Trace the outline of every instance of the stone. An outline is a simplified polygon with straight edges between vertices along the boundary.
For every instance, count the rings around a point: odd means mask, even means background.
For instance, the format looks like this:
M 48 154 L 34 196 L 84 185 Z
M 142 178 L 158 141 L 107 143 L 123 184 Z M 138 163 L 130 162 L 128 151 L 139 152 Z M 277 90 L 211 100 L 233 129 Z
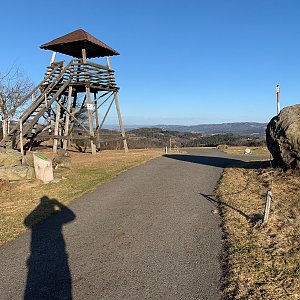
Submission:
M 53 174 L 52 162 L 51 159 L 42 154 L 36 153 L 33 155 L 34 167 L 36 175 L 36 178 L 40 180 L 45 183 L 51 182 L 54 179 Z
M 251 149 L 250 148 L 246 148 L 244 151 L 244 154 L 251 154 Z
M 33 157 L 30 153 L 30 155 L 26 154 L 28 155 L 23 156 L 23 164 L 21 165 L 26 166 L 34 167 L 34 164 Z
M 217 149 L 222 150 L 228 149 L 228 145 L 224 144 L 221 144 L 217 146 Z
M 281 167 L 286 170 L 289 169 L 300 169 L 300 104 L 298 104 L 293 106 L 287 107 L 282 110 L 278 116 L 273 117 L 267 126 L 266 133 L 266 137 L 267 145 L 268 149 L 272 155 L 274 160 L 274 164 Z
M 33 168 L 32 167 L 24 166 L 16 166 L 12 167 L 0 167 L 0 180 L 13 181 L 31 180 L 35 179 L 35 173 Z
M 53 165 L 53 166 L 55 169 L 60 168 L 64 168 L 71 169 L 71 160 L 70 155 L 66 150 L 62 149 L 58 149 L 57 152 L 52 161 Z
M 7 154 L 19 154 L 21 153 L 17 150 L 15 150 L 13 149 L 0 147 L 0 153 Z
M 22 157 L 21 153 L 15 150 L 9 149 L 0 148 L 0 167 L 6 167 L 21 166 L 22 164 Z

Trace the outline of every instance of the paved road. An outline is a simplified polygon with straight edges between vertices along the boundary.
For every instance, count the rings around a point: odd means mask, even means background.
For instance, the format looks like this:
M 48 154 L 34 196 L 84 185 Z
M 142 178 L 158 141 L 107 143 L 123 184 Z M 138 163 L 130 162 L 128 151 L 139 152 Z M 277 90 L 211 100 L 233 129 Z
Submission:
M 221 270 L 218 259 L 221 251 L 221 231 L 219 227 L 219 217 L 211 212 L 214 206 L 200 194 L 211 194 L 224 167 L 231 162 L 228 155 L 218 151 L 191 151 L 186 154 L 158 158 L 122 174 L 110 182 L 99 187 L 93 192 L 86 195 L 75 201 L 71 205 L 30 230 L 14 241 L 0 248 L 0 299 L 139 299 L 194 299 L 217 300 Z M 41 210 L 62 207 L 58 199 L 54 200 L 43 197 L 40 205 L 23 221 L 30 228 L 32 217 Z

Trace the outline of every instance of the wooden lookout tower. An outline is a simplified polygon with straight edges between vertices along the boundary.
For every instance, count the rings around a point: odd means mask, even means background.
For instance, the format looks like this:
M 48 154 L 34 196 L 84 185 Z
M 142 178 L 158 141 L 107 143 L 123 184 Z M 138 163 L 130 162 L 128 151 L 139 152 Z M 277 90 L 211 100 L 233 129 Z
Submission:
M 125 153 L 128 149 L 118 100 L 118 88 L 115 83 L 114 72 L 111 68 L 109 56 L 119 55 L 119 53 L 83 30 L 79 29 L 40 46 L 41 49 L 53 51 L 51 60 L 43 80 L 26 98 L 31 98 L 32 102 L 6 137 L 0 141 L 0 147 L 20 148 L 22 153 L 28 147 L 36 142 L 48 140 L 53 140 L 53 147 L 54 153 L 59 146 L 66 150 L 71 140 L 87 140 L 90 144 L 93 155 L 99 149 L 102 141 L 100 131 L 114 103 L 115 105 L 119 122 L 120 135 L 114 139 L 123 141 Z M 64 61 L 55 61 L 56 51 L 73 57 L 67 65 Z M 100 64 L 90 61 L 89 58 L 106 58 L 106 63 Z M 105 112 L 100 119 L 99 110 L 106 106 Z

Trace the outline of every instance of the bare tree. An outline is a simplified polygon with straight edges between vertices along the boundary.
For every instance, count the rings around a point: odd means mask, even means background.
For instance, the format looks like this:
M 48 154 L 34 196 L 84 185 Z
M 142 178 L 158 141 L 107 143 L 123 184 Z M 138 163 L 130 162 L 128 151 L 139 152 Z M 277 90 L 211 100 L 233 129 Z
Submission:
M 28 100 L 27 96 L 33 88 L 33 84 L 29 78 L 25 75 L 23 71 L 16 67 L 12 67 L 9 71 L 4 72 L 0 72 L 0 120 L 2 121 L 2 125 L 3 137 L 4 137 L 8 134 L 10 122 L 18 115 Z

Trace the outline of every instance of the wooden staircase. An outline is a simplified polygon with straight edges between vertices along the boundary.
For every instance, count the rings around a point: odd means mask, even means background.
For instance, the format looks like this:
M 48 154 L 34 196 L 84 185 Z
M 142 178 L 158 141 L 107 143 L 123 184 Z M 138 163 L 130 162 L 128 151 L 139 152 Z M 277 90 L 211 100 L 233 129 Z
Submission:
M 52 104 L 67 88 L 72 79 L 69 75 L 66 80 L 64 76 L 69 69 L 71 62 L 63 69 L 61 64 L 54 64 L 53 66 L 49 67 L 45 75 L 46 75 L 43 81 L 36 87 L 33 90 L 30 94 L 25 97 L 26 99 L 33 98 L 33 95 L 38 91 L 40 92 L 39 96 L 33 102 L 25 111 L 21 116 L 17 124 L 13 127 L 5 138 L 0 141 L 0 147 L 10 148 L 14 148 L 19 141 L 21 136 L 23 137 L 27 137 L 35 134 L 34 130 L 35 126 L 39 120 L 45 113 L 49 108 L 50 110 Z
M 101 129 L 113 102 L 115 102 L 121 131 L 121 135 L 118 140 L 123 140 L 125 148 L 127 152 L 127 146 L 125 138 L 125 132 L 122 123 L 117 94 L 119 88 L 115 85 L 114 71 L 108 66 L 98 64 L 82 59 L 72 59 L 65 68 L 63 62 L 54 62 L 48 67 L 43 81 L 33 89 L 33 91 L 24 98 L 24 103 L 31 98 L 32 102 L 27 108 L 5 138 L 0 141 L 0 147 L 9 148 L 19 148 L 23 154 L 24 149 L 23 141 L 31 148 L 34 141 L 53 140 L 53 152 L 60 146 L 66 148 L 69 140 L 76 139 L 75 128 L 80 127 L 82 135 L 77 138 L 89 140 L 91 142 L 92 152 L 95 153 L 95 139 L 101 140 L 98 133 Z M 99 122 L 98 109 L 107 102 L 112 96 L 112 99 L 107 107 L 107 111 L 104 115 L 102 122 Z M 87 119 L 78 119 L 76 114 L 83 113 L 85 108 L 87 111 Z

